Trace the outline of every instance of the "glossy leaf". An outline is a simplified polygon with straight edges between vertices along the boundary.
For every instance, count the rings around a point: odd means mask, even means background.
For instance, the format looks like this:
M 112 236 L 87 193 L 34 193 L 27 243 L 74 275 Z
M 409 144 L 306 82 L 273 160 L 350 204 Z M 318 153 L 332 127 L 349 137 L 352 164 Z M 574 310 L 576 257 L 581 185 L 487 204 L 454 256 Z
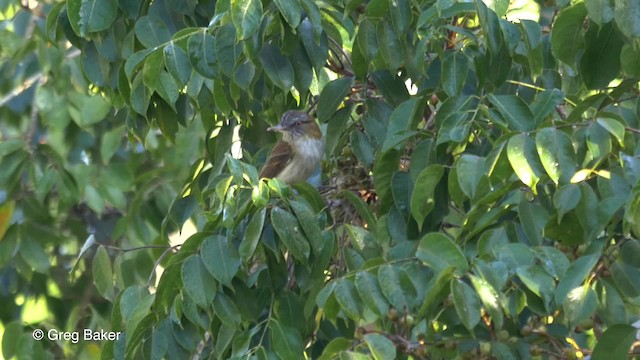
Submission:
M 542 166 L 536 152 L 534 141 L 527 134 L 518 134 L 510 139 L 507 146 L 507 156 L 512 167 L 519 179 L 536 193 L 536 186 L 543 172 Z
M 536 135 L 536 148 L 540 157 L 541 162 L 545 170 L 550 177 L 556 184 L 563 183 L 568 183 L 576 171 L 576 165 L 575 152 L 573 146 L 569 137 L 561 131 L 554 128 L 546 128 L 539 131 Z

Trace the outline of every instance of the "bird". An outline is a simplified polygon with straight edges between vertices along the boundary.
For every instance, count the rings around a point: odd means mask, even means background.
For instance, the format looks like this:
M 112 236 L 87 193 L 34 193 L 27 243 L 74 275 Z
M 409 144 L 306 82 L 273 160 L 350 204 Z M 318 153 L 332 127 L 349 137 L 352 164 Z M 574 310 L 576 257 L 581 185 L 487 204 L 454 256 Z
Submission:
M 275 178 L 289 185 L 307 180 L 316 170 L 322 159 L 324 151 L 324 141 L 322 133 L 314 118 L 304 111 L 290 110 L 283 114 L 279 123 L 267 129 L 269 131 L 282 133 L 282 138 L 273 148 L 259 175 L 260 178 Z

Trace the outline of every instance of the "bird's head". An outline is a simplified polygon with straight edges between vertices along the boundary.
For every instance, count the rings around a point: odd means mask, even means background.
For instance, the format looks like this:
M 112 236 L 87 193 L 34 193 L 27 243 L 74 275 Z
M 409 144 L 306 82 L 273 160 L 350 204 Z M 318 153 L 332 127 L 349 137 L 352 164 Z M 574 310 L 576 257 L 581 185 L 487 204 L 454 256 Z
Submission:
M 283 133 L 283 140 L 289 142 L 294 142 L 298 140 L 311 139 L 322 139 L 322 134 L 320 129 L 314 119 L 308 114 L 302 111 L 291 110 L 284 113 L 281 118 L 281 121 L 276 125 L 267 129 L 269 131 L 275 131 Z

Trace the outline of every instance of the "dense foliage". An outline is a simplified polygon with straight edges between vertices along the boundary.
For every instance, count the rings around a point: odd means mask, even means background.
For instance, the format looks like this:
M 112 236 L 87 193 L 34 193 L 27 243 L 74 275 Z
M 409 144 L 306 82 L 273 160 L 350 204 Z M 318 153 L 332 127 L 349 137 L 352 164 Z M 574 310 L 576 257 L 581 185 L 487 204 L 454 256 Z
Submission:
M 562 358 L 623 359 L 637 350 L 635 322 L 640 318 L 640 117 L 640 3 L 633 0 L 538 1 L 378 0 L 98 0 L 36 1 L 0 0 L 0 320 L 3 325 L 2 355 L 6 358 L 256 358 L 260 359 L 343 358 Z M 289 187 L 275 180 L 260 181 L 257 174 L 275 137 L 264 132 L 285 110 L 312 108 L 326 136 L 322 192 L 307 183 Z M 118 341 L 33 340 L 32 330 L 80 331 L 84 329 L 122 331 Z

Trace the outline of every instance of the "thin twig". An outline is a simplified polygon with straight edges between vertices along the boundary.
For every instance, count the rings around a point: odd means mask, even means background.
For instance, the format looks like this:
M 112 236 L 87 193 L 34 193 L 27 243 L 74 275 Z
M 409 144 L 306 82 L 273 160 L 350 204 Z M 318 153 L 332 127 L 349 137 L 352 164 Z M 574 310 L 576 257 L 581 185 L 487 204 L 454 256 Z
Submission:
M 150 287 L 151 282 L 155 274 L 156 270 L 160 263 L 169 253 L 169 252 L 182 246 L 182 244 L 177 244 L 166 249 L 156 261 L 153 267 L 146 284 L 145 287 Z

